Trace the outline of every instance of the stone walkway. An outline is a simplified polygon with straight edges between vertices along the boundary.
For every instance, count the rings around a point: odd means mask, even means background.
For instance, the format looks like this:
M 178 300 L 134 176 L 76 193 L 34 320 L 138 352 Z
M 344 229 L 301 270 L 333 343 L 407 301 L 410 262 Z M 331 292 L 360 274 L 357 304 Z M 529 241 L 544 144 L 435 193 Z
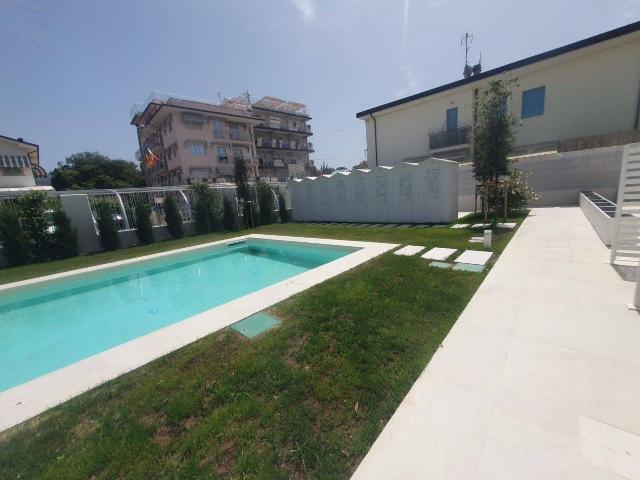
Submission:
M 634 283 L 623 281 L 608 263 L 608 252 L 578 207 L 535 209 L 520 228 L 431 361 L 425 369 L 354 474 L 354 479 L 578 479 L 640 479 L 640 315 L 625 308 L 633 295 Z

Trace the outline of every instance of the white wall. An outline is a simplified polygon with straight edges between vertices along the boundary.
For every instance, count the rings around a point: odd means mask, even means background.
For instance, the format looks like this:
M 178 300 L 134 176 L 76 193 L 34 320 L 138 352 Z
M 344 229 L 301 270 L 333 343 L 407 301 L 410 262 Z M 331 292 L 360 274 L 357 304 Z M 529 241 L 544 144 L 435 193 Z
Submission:
M 290 188 L 293 221 L 320 221 L 386 223 L 447 223 L 457 219 L 458 187 L 458 163 L 450 161 L 437 159 L 430 159 L 421 163 L 403 163 L 393 168 L 383 167 L 366 170 L 356 170 L 350 173 L 338 173 L 328 176 L 291 181 Z
M 532 174 L 527 179 L 533 190 L 539 194 L 541 198 L 532 206 L 549 206 L 578 205 L 579 191 L 592 190 L 615 202 L 622 161 L 623 146 L 610 147 L 526 157 L 514 162 L 513 167 Z M 475 183 L 471 164 L 461 164 L 459 175 L 459 211 L 474 211 L 474 201 Z
M 511 108 L 519 119 L 521 112 L 523 91 L 545 85 L 544 115 L 522 119 L 517 134 L 516 147 L 552 142 L 578 137 L 610 133 L 633 129 L 636 121 L 638 96 L 640 92 L 640 31 L 625 36 L 542 61 L 508 72 L 508 76 L 519 79 L 514 87 Z M 475 88 L 483 88 L 496 76 L 474 82 L 427 97 L 374 113 L 377 130 L 378 165 L 394 165 L 406 160 L 435 155 L 428 147 L 428 133 L 442 130 L 448 108 L 458 107 L 458 126 L 464 126 L 472 124 L 473 92 Z M 376 165 L 375 154 L 376 150 L 373 119 L 366 115 L 368 163 L 370 167 Z

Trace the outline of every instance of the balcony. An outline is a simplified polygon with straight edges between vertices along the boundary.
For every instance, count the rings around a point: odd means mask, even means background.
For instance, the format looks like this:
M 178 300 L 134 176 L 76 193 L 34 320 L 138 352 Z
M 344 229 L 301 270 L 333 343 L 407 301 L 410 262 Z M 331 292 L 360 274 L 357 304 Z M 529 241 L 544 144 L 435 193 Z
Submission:
M 267 121 L 263 121 L 263 122 L 253 127 L 257 130 L 275 131 L 282 132 L 298 134 L 303 135 L 313 135 L 311 131 L 311 125 L 300 125 L 294 128 L 293 126 L 285 125 L 281 125 L 273 123 Z
M 429 146 L 430 150 L 434 150 L 470 144 L 471 125 L 455 129 L 439 131 L 440 132 L 429 133 Z
M 279 139 L 264 139 L 261 137 L 256 138 L 256 148 L 264 150 L 282 150 L 306 152 L 314 152 L 312 143 L 301 144 L 301 143 L 294 140 L 290 141 Z
M 231 141 L 242 141 L 247 142 L 251 140 L 248 132 L 242 132 L 238 133 L 233 131 L 230 131 L 230 136 L 229 136 Z

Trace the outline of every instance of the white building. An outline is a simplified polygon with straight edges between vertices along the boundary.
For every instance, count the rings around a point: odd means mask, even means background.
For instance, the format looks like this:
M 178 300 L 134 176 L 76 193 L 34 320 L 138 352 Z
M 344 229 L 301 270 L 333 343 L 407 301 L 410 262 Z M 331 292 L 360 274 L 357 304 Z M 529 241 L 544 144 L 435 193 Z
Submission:
M 368 166 L 394 165 L 404 161 L 413 161 L 433 156 L 458 160 L 469 160 L 474 97 L 493 80 L 505 76 L 519 79 L 512 90 L 510 107 L 521 122 L 517 132 L 516 153 L 525 153 L 554 150 L 560 142 L 605 134 L 636 139 L 640 109 L 640 21 L 595 36 L 401 99 L 359 112 L 356 117 L 366 122 Z
M 13 138 L 0 135 L 0 189 L 4 189 L 27 188 L 36 186 L 35 178 L 42 178 L 46 177 L 46 173 L 39 164 L 39 145 L 27 142 L 20 138 Z

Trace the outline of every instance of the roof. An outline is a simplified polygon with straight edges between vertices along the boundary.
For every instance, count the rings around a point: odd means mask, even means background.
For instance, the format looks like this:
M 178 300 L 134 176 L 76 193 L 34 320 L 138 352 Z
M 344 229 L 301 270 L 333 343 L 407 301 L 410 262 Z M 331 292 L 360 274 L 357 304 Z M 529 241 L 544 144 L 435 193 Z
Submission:
M 640 21 L 638 21 L 567 45 L 557 48 L 520 60 L 465 78 L 428 90 L 403 98 L 374 107 L 357 113 L 356 116 L 358 118 L 426 97 L 461 86 L 468 84 L 493 76 L 564 54 L 636 32 L 640 30 Z
M 170 98 L 166 100 L 154 98 L 142 109 L 134 114 L 130 125 L 138 125 L 149 124 L 160 110 L 164 108 L 174 108 L 207 114 L 215 114 L 243 118 L 243 119 L 259 121 L 260 120 L 249 112 L 240 109 L 217 105 L 200 101 L 177 98 Z
M 2 135 L 0 135 L 0 139 L 8 140 L 11 141 L 23 144 L 32 146 L 37 148 L 40 146 L 38 145 L 33 143 L 27 142 L 20 138 L 14 138 Z

